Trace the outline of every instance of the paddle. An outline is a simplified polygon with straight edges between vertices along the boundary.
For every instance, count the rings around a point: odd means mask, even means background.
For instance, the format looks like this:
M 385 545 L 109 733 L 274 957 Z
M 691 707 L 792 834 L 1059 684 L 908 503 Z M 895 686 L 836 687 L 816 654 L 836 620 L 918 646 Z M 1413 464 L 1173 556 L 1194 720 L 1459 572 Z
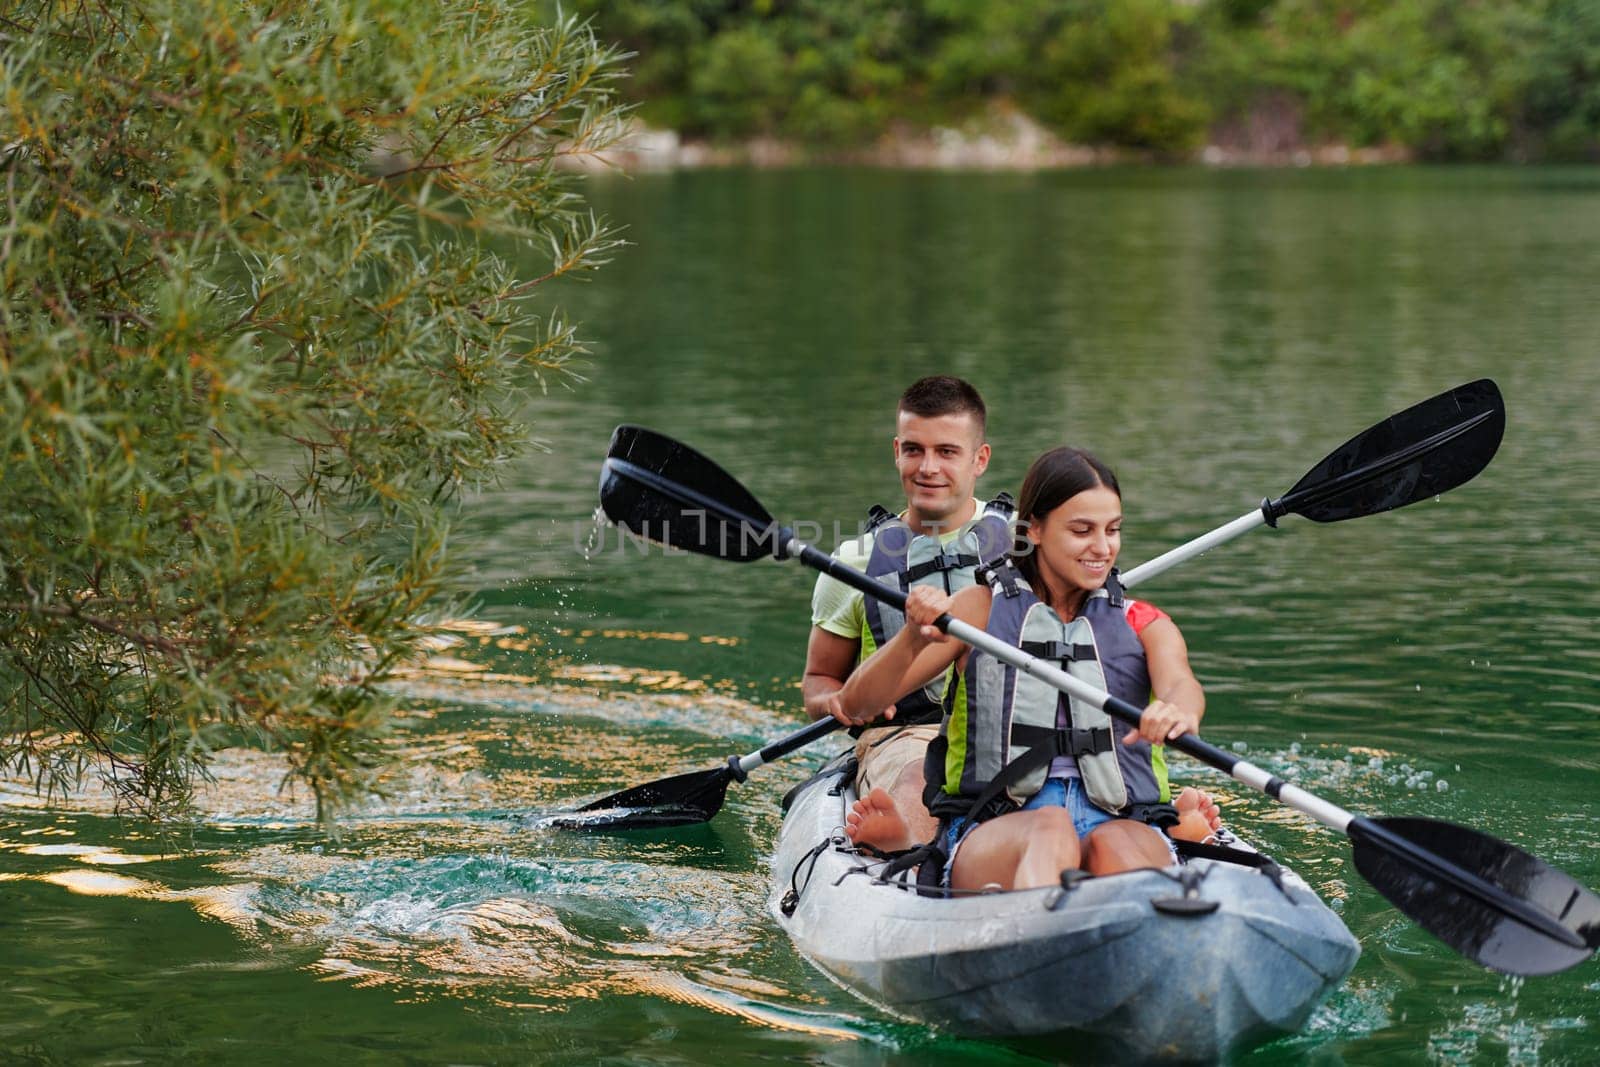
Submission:
M 1600 898 L 1569 876 L 1509 843 L 1449 822 L 1409 818 L 1375 819 L 1357 816 L 1198 738 L 1186 735 L 1167 744 L 1350 837 L 1357 871 L 1398 908 L 1462 955 L 1499 971 L 1524 975 L 1553 973 L 1577 965 L 1600 948 Z M 799 540 L 781 526 L 738 483 L 699 453 L 650 431 L 625 425 L 617 430 L 601 479 L 601 503 L 612 520 L 665 544 L 737 561 L 758 558 L 757 544 L 779 559 L 792 558 L 904 611 L 906 596 Z M 936 622 L 941 630 L 1048 684 L 1097 705 L 1119 720 L 1136 726 L 1143 712 L 968 624 L 944 615 Z M 821 736 L 831 730 L 825 720 L 800 732 Z
M 1390 510 L 1446 491 L 1470 480 L 1490 462 L 1504 433 L 1504 405 L 1495 383 L 1486 378 L 1451 389 L 1375 424 L 1334 450 L 1282 496 L 1205 535 L 1131 570 L 1120 579 L 1127 589 L 1217 545 L 1291 513 L 1325 523 Z M 637 427 L 621 426 L 615 431 L 601 477 L 600 494 L 607 515 L 640 535 L 684 549 L 741 563 L 776 555 L 776 527 L 757 499 L 716 464 L 679 441 Z M 577 810 L 583 817 L 556 817 L 556 826 L 610 830 L 672 826 L 709 820 L 721 809 L 727 787 L 756 768 L 842 728 L 832 719 L 820 721 L 717 769 L 674 776 L 605 796 Z
M 570 814 L 545 818 L 541 823 L 565 829 L 586 829 L 607 830 L 669 827 L 702 823 L 710 820 L 721 809 L 729 784 L 745 781 L 750 771 L 808 745 L 842 728 L 841 722 L 825 717 L 746 756 L 731 756 L 725 765 L 703 771 L 686 773 L 640 785 L 598 799 Z
M 1502 396 L 1492 379 L 1482 379 L 1448 390 L 1396 414 L 1358 434 L 1326 456 L 1285 494 L 1198 538 L 1128 571 L 1121 579 L 1125 588 L 1151 577 L 1262 525 L 1277 526 L 1278 519 L 1294 513 L 1322 524 L 1379 513 L 1442 494 L 1476 476 L 1494 457 L 1504 432 L 1505 414 Z

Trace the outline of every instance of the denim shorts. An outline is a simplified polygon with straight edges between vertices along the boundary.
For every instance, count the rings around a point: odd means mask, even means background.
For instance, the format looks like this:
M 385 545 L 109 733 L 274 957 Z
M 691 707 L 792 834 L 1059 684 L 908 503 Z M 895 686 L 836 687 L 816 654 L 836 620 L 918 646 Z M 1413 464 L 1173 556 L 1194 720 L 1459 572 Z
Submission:
M 1081 840 L 1100 825 L 1115 820 L 1116 816 L 1090 803 L 1080 778 L 1048 778 L 1042 787 L 1020 810 L 1032 810 L 1047 807 L 1062 807 L 1067 809 L 1072 818 L 1075 831 Z M 948 885 L 957 850 L 964 839 L 979 824 L 957 819 L 947 828 L 941 842 L 948 858 L 943 876 L 944 884 Z

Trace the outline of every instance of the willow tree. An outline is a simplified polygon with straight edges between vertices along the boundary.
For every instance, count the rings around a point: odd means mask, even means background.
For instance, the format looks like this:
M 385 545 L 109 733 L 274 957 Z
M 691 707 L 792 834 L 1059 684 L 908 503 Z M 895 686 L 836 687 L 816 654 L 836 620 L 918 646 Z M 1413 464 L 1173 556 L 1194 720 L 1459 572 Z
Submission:
M 326 818 L 373 786 L 394 708 L 383 681 L 417 649 L 419 616 L 452 587 L 448 532 L 461 496 L 483 486 L 522 443 L 525 394 L 565 374 L 579 342 L 538 290 L 546 280 L 597 266 L 618 242 L 582 207 L 567 160 L 605 148 L 620 116 L 611 92 L 619 57 L 576 22 L 543 22 L 515 0 L 409 3 L 404 0 L 17 0 L 0 14 L 0 771 L 52 787 L 96 767 L 131 808 L 157 813 L 185 803 L 218 746 L 255 742 L 285 753 L 288 774 L 310 785 Z

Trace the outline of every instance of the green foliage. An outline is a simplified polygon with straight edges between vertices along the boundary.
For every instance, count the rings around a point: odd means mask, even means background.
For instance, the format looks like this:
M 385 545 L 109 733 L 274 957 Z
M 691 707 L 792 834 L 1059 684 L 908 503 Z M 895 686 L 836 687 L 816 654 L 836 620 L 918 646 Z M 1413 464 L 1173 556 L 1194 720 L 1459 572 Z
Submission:
M 787 89 L 786 60 L 777 43 L 749 28 L 737 28 L 708 39 L 691 53 L 688 82 L 693 109 L 689 115 L 692 124 L 730 136 L 748 136 L 774 133 L 782 114 Z
M 450 504 L 488 480 L 525 437 L 516 415 L 527 386 L 561 379 L 578 345 L 568 324 L 530 304 L 543 279 L 595 267 L 616 243 L 577 201 L 559 162 L 603 146 L 618 124 L 610 89 L 619 58 L 574 21 L 540 28 L 512 1 L 415 5 L 374 0 L 286 3 L 150 0 L 137 4 L 70 4 L 34 0 L 10 5 L 0 30 L 0 538 L 0 770 L 25 770 L 49 786 L 98 765 L 130 804 L 154 812 L 184 802 L 213 747 L 242 738 L 280 748 L 327 816 L 375 783 L 391 708 L 380 683 L 416 649 L 418 616 L 450 587 Z M 545 248 L 549 272 L 526 278 L 489 246 Z
M 1526 60 L 1526 92 L 1516 119 L 1516 133 L 1531 153 L 1566 160 L 1594 160 L 1600 157 L 1600 6 L 1590 0 L 1549 0 L 1541 12 L 1540 26 L 1544 30 L 1533 42 Z
M 870 139 L 914 101 L 916 52 L 925 42 L 928 17 L 901 0 L 797 0 L 745 3 L 738 0 L 578 0 L 572 7 L 593 18 L 603 34 L 611 35 L 639 56 L 630 91 L 647 120 L 667 123 L 685 133 L 719 140 L 776 134 L 826 144 Z
M 1175 39 L 1188 10 L 1165 0 L 1079 0 L 1064 6 L 1065 16 L 1043 43 L 1038 63 L 1030 73 L 1030 99 L 1037 100 L 1039 113 L 1072 140 L 1172 151 L 1193 147 L 1202 138 L 1209 115 L 1205 105 L 1188 94 L 1178 81 Z
M 773 134 L 825 146 L 868 142 L 900 117 L 927 124 L 958 123 L 996 100 L 1016 103 L 1071 140 L 1180 153 L 1238 126 L 1268 127 L 1278 148 L 1325 142 L 1404 146 L 1436 158 L 1589 157 L 1600 147 L 1600 5 L 1590 0 L 1196 0 L 765 0 L 577 0 L 599 29 L 640 54 L 629 92 L 648 120 L 714 140 Z

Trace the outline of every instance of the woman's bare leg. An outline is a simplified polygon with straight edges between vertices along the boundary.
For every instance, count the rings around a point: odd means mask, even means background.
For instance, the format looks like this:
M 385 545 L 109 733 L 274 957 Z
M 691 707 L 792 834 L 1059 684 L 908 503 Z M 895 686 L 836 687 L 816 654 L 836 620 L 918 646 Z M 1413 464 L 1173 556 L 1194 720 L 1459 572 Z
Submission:
M 1117 819 L 1092 829 L 1084 840 L 1084 868 L 1094 875 L 1108 875 L 1136 869 L 1168 867 L 1175 861 L 1160 831 L 1143 823 L 1128 819 Z
M 1070 815 L 1063 808 L 1042 808 L 1034 810 L 1016 811 L 985 822 L 970 833 L 960 845 L 951 874 L 952 888 L 977 891 L 996 884 L 1002 889 L 1021 889 L 1058 885 L 1062 870 L 1079 866 L 1080 848 Z

